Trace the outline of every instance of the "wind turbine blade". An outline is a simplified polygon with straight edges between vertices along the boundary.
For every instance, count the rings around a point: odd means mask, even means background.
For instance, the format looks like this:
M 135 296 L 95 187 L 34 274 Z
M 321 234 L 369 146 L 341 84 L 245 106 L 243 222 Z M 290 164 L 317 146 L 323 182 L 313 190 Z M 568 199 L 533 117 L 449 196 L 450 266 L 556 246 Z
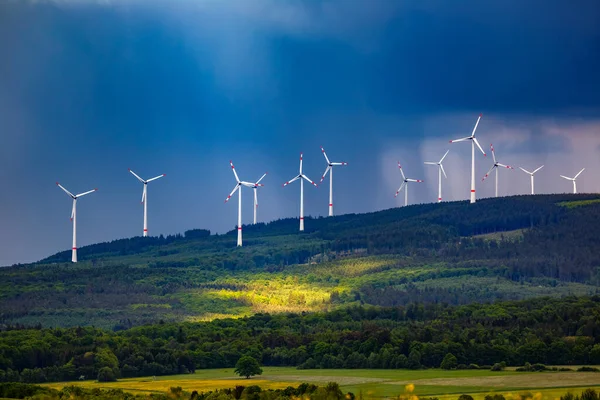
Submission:
M 443 174 L 446 179 L 447 177 L 447 176 L 444 169 L 443 165 L 440 163 L 439 165 Z
M 61 185 L 57 182 L 56 181 L 56 185 L 59 187 L 66 193 L 71 197 L 73 198 L 75 197 L 72 193 L 67 190 Z
M 406 178 L 406 181 L 411 182 L 421 183 L 425 181 L 422 180 L 412 179 L 408 178 L 407 180 Z
M 521 167 L 518 168 L 520 169 L 526 173 L 531 175 L 541 168 L 541 167 L 536 170 L 533 172 L 531 172 Z
M 400 162 L 398 160 L 398 166 L 400 171 L 404 181 L 405 179 L 406 181 L 406 178 L 402 169 Z
M 254 193 L 254 197 L 255 207 L 258 207 L 258 202 L 257 191 L 255 187 Z
M 261 185 L 257 185 L 254 183 L 249 182 L 241 181 L 240 184 L 247 187 L 252 188 L 256 187 L 257 186 L 263 186 Z
M 299 172 L 299 176 L 302 175 L 303 163 L 303 153 L 300 153 L 300 163 Z
M 147 182 L 150 182 L 156 180 L 165 176 L 166 176 L 166 174 L 162 174 L 162 175 L 157 176 L 153 178 L 147 180 Z
M 145 183 L 145 181 L 134 172 L 130 169 L 129 168 L 129 172 L 135 176 L 140 182 Z
M 538 171 L 542 169 L 544 166 L 544 165 L 541 166 L 537 168 L 537 169 L 533 171 L 533 175 L 534 174 Z
M 146 199 L 147 185 L 144 185 L 142 196 L 141 203 L 144 203 Z
M 266 171 L 256 183 L 257 186 L 263 179 L 264 178 L 266 177 L 267 173 Z
M 482 179 L 482 181 L 484 181 L 494 169 L 495 167 L 496 169 L 496 167 L 495 163 L 485 175 Z
M 346 166 L 349 164 L 346 162 L 334 162 L 330 164 L 333 166 Z
M 475 133 L 479 123 L 482 116 L 482 114 L 480 114 L 475 125 L 471 135 L 471 137 L 474 137 L 475 135 Z M 483 153 L 483 150 L 482 151 Z
M 77 199 L 73 199 L 72 211 L 70 219 L 73 220 L 75 214 L 76 200 Z
M 496 165 L 510 169 L 515 169 L 511 166 L 499 163 L 496 163 Z
M 493 145 L 494 144 L 490 144 L 490 146 L 493 158 L 494 163 L 498 162 L 496 161 L 495 152 Z
M 298 175 L 292 179 L 288 181 L 283 184 L 284 187 L 295 181 L 299 179 L 301 175 Z
M 461 142 L 464 141 L 471 140 L 471 137 L 466 137 L 464 138 L 456 139 L 454 140 L 450 140 L 449 143 Z
M 404 187 L 406 184 L 406 182 L 402 182 L 401 186 L 399 188 L 395 194 L 394 198 L 395 197 L 397 197 L 400 192 Z
M 301 178 L 303 178 L 316 187 L 317 187 L 317 184 L 315 183 L 311 180 L 305 175 L 301 175 Z
M 320 183 L 323 182 L 323 181 L 328 173 L 332 167 L 329 165 L 328 165 L 325 170 L 320 181 Z
M 239 183 L 240 181 L 235 169 L 235 168 L 231 160 L 230 161 L 230 165 L 235 176 L 236 181 Z
M 485 157 L 486 155 L 486 154 L 480 145 L 475 137 L 472 138 L 474 139 L 472 139 L 480 150 Z
M 98 190 L 99 189 L 94 189 L 80 194 L 78 194 L 74 197 L 77 197 L 78 198 L 94 192 Z
M 448 154 L 449 152 L 449 148 L 439 162 L 441 164 Z
M 225 203 L 228 202 L 228 201 L 235 193 L 239 188 L 240 190 L 240 186 L 241 185 L 237 184 L 236 185 L 232 191 L 227 197 L 225 200 Z
M 327 163 L 330 164 L 331 164 L 330 161 L 327 156 L 325 151 L 323 147 L 321 147 L 322 152 L 325 158 Z
M 577 172 L 577 176 L 576 174 L 574 178 L 575 180 L 585 169 L 584 167 L 581 171 L 580 170 L 578 174 Z
M 438 163 L 434 162 L 424 162 L 424 164 L 433 165 L 438 165 Z
M 575 180 L 572 178 L 561 175 L 559 176 L 561 177 L 568 180 Z

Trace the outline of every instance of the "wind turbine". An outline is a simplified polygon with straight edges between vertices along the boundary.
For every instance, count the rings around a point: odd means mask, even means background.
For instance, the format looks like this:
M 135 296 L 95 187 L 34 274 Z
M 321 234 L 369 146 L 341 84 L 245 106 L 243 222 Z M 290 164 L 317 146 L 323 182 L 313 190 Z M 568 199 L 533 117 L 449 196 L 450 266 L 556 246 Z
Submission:
M 328 165 L 321 179 L 320 184 L 324 180 L 327 174 L 330 173 L 329 192 L 329 216 L 333 216 L 333 196 L 332 192 L 333 188 L 332 180 L 333 172 L 333 166 L 344 166 L 348 165 L 347 162 L 330 162 L 327 156 L 323 147 L 321 147 L 322 152 L 325 158 Z
M 253 224 L 257 224 L 257 214 L 258 202 L 257 193 L 258 187 L 264 186 L 264 185 L 259 183 L 263 180 L 262 179 L 267 175 L 267 171 L 257 182 L 255 182 L 252 186 L 254 193 L 254 213 Z
M 166 176 L 166 173 L 147 180 L 143 179 L 130 169 L 129 168 L 129 172 L 139 180 L 144 185 L 143 190 L 141 202 L 144 204 L 144 216 L 143 233 L 143 237 L 148 237 L 147 214 L 147 184 L 152 181 L 156 180 L 162 177 Z
M 72 253 L 72 262 L 77 263 L 77 255 L 76 232 L 76 209 L 77 199 L 83 196 L 97 191 L 97 189 L 95 189 L 75 195 L 74 195 L 57 182 L 55 183 L 66 193 L 73 199 L 72 207 L 71 220 L 73 223 L 73 230 Z
M 317 187 L 317 185 L 305 175 L 304 175 L 302 171 L 303 163 L 303 157 L 301 152 L 300 154 L 300 162 L 299 173 L 297 176 L 283 184 L 284 187 L 293 182 L 300 179 L 300 223 L 299 231 L 304 231 L 304 207 L 303 202 L 304 196 L 303 192 L 304 180 Z
M 482 115 L 480 114 L 473 130 L 471 136 L 459 139 L 454 140 L 450 140 L 450 143 L 452 143 L 470 140 L 471 142 L 472 152 L 471 168 L 472 166 L 471 177 L 471 184 L 470 199 L 470 203 L 476 203 L 475 186 L 475 144 L 486 157 L 486 153 L 485 153 L 475 137 L 475 133 Z
M 225 200 L 225 204 L 233 196 L 235 192 L 239 190 L 238 195 L 238 224 L 237 231 L 238 229 L 237 242 L 237 246 L 242 246 L 242 206 L 241 208 L 242 200 L 242 193 L 241 186 L 251 187 L 252 188 L 255 184 L 243 181 L 240 181 L 232 161 L 229 162 L 231 167 L 237 183 L 232 191 Z M 256 185 L 263 186 L 257 182 Z
M 493 157 L 494 164 L 481 180 L 484 181 L 494 169 L 495 171 L 495 197 L 498 197 L 498 167 L 502 167 L 510 169 L 515 169 L 511 166 L 507 165 L 497 162 L 495 155 L 495 151 L 492 143 L 490 146 L 492 155 Z
M 539 167 L 532 172 L 528 171 L 521 167 L 519 167 L 521 170 L 530 175 L 531 181 L 531 193 L 533 196 L 534 192 L 534 174 L 540 170 L 545 166 L 543 165 Z
M 447 151 L 444 155 L 440 160 L 439 162 L 424 162 L 424 164 L 433 165 L 437 165 L 438 167 L 438 202 L 439 204 L 442 200 L 442 172 L 445 178 L 447 178 L 447 176 L 443 167 L 442 163 L 445 158 L 449 152 L 449 150 L 447 150 Z
M 403 181 L 401 185 L 395 195 L 395 197 L 397 197 L 400 191 L 404 188 L 405 192 L 405 206 L 409 205 L 408 204 L 408 183 L 411 182 L 416 182 L 420 183 L 425 181 L 421 180 L 418 180 L 407 178 L 405 176 L 400 163 L 398 160 L 398 166 L 400 171 L 402 175 Z
M 560 176 L 565 179 L 570 180 L 573 182 L 573 193 L 575 194 L 577 193 L 576 180 L 579 175 L 586 169 L 584 168 L 583 168 L 572 178 L 561 175 Z

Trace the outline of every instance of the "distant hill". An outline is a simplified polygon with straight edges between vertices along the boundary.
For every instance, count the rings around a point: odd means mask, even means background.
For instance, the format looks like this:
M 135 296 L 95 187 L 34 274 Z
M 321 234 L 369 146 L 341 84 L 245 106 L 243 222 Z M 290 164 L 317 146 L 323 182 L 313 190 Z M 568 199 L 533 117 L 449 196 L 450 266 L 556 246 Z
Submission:
M 70 252 L 60 252 L 37 263 L 0 268 L 0 325 L 76 326 L 89 325 L 112 329 L 121 329 L 149 322 L 212 319 L 216 317 L 249 315 L 258 312 L 275 312 L 327 310 L 359 303 L 390 306 L 414 302 L 459 304 L 541 296 L 587 295 L 596 293 L 600 277 L 600 195 L 556 195 L 517 196 L 482 200 L 473 205 L 463 202 L 417 205 L 371 213 L 305 220 L 305 233 L 298 233 L 298 219 L 286 219 L 244 228 L 244 247 L 236 249 L 235 230 L 223 235 L 212 235 L 206 230 L 192 230 L 176 236 L 124 239 L 79 248 L 79 264 L 70 264 Z

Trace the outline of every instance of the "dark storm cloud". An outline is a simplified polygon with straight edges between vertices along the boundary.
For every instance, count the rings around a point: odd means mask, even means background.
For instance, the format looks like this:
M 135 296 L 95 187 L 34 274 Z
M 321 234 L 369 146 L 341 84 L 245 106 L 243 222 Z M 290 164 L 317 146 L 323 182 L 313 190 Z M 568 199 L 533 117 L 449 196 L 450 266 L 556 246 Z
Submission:
M 101 190 L 81 203 L 81 244 L 139 234 L 139 187 L 126 172 L 129 166 L 144 176 L 167 172 L 167 178 L 150 189 L 150 226 L 153 233 L 173 233 L 200 226 L 221 232 L 234 226 L 236 208 L 221 204 L 234 182 L 226 163 L 232 158 L 249 180 L 268 169 L 261 220 L 297 215 L 297 188 L 278 189 L 280 184 L 296 172 L 298 153 L 304 150 L 308 175 L 316 179 L 325 167 L 318 147 L 323 144 L 332 157 L 345 159 L 350 165 L 336 176 L 337 212 L 361 212 L 395 205 L 392 195 L 398 186 L 395 162 L 400 157 L 414 176 L 423 176 L 422 158 L 436 157 L 446 151 L 447 139 L 470 132 L 477 114 L 484 112 L 480 133 L 486 142 L 497 140 L 504 157 L 557 154 L 566 157 L 597 145 L 593 134 L 598 117 L 600 25 L 600 4 L 596 1 L 464 1 L 458 2 L 354 0 L 314 1 L 251 0 L 229 1 L 105 1 L 63 0 L 0 3 L 0 159 L 0 180 L 11 190 L 0 192 L 0 264 L 38 258 L 69 246 L 68 199 L 53 184 L 59 179 L 75 192 L 97 186 Z M 307 193 L 307 213 L 324 214 L 327 189 Z M 456 147 L 448 157 L 458 172 L 468 148 Z M 425 184 L 410 193 L 417 201 L 428 201 L 431 197 Z M 369 185 L 358 193 L 353 190 L 357 181 Z M 551 120 L 570 119 L 562 125 Z

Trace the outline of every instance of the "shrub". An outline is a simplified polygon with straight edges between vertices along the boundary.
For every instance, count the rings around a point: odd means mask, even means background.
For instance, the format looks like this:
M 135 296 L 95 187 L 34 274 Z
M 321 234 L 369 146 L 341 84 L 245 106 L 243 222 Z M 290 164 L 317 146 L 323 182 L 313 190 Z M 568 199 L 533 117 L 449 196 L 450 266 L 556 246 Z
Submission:
M 577 369 L 578 372 L 600 372 L 600 369 L 594 367 L 584 366 Z
M 467 394 L 463 394 L 459 396 L 458 400 L 474 400 L 473 397 Z
M 440 365 L 440 368 L 448 370 L 453 369 L 455 369 L 457 365 L 457 358 L 451 353 L 447 353 Z
M 493 365 L 490 369 L 492 370 L 490 371 L 503 371 L 505 369 L 506 365 L 503 361 L 502 363 L 497 363 Z
M 97 378 L 98 382 L 114 382 L 117 380 L 114 371 L 109 367 L 103 367 L 99 370 Z

